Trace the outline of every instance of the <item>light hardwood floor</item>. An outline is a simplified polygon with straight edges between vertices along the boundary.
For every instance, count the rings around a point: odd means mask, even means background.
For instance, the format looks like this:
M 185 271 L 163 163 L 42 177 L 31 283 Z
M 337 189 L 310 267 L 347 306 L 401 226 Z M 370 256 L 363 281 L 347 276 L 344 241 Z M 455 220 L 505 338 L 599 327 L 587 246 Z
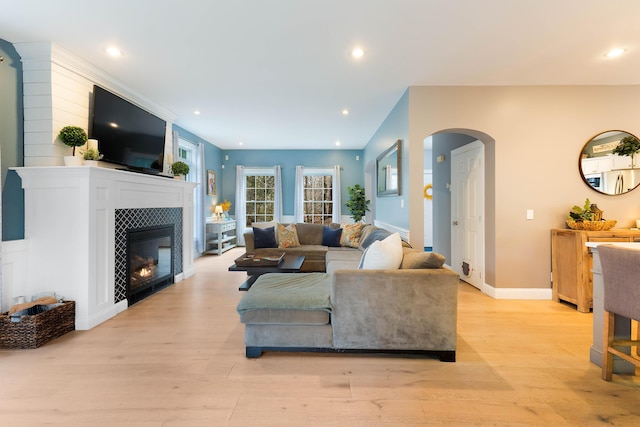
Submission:
M 89 331 L 75 331 L 34 350 L 0 351 L 0 426 L 62 425 L 79 426 L 394 426 L 443 425 L 468 426 L 555 426 L 640 425 L 640 379 L 632 376 L 615 376 L 610 384 L 600 379 L 600 369 L 588 361 L 591 341 L 591 314 L 578 313 L 573 307 L 550 301 L 519 301 L 493 300 L 463 282 L 459 289 L 458 342 L 457 363 L 444 363 L 435 359 L 364 355 L 327 355 L 312 353 L 266 353 L 259 359 L 244 358 L 243 331 L 235 307 L 243 294 L 236 289 L 246 276 L 225 270 L 243 249 L 234 249 L 220 256 L 206 256 L 196 261 L 197 274 L 135 305 L 114 318 Z

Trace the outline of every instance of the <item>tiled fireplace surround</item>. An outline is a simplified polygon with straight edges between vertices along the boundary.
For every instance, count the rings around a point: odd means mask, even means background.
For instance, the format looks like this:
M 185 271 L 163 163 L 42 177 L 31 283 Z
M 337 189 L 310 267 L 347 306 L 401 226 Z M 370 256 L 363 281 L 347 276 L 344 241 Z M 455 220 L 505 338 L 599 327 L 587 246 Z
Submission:
M 127 231 L 156 226 L 169 225 L 174 225 L 174 234 L 173 269 L 175 276 L 182 273 L 182 208 L 143 208 L 141 209 L 117 209 L 115 213 L 115 258 L 114 262 L 115 272 L 114 278 L 115 282 L 114 290 L 116 303 L 120 302 L 127 299 Z
M 126 239 L 121 236 L 127 229 L 158 225 L 173 224 L 175 228 L 174 243 L 174 283 L 194 274 L 193 221 L 193 183 L 105 168 L 87 167 L 25 167 L 16 169 L 21 178 L 25 194 L 25 232 L 27 273 L 25 283 L 21 285 L 22 295 L 29 295 L 53 291 L 76 303 L 76 329 L 90 329 L 129 307 L 126 298 L 126 277 L 123 273 L 122 259 L 126 250 Z

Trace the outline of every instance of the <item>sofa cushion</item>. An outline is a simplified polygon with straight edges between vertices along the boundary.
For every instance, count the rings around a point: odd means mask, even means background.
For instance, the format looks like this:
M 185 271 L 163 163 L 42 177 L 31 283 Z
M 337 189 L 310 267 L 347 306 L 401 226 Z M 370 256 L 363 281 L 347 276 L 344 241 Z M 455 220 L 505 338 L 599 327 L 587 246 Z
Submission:
M 305 256 L 305 260 L 325 260 L 325 256 L 328 250 L 327 246 L 317 245 L 305 245 L 295 247 L 285 248 L 284 252 L 291 255 Z
M 277 239 L 279 248 L 287 248 L 300 246 L 300 243 L 298 239 L 297 232 L 295 224 L 290 224 L 286 226 L 279 224 L 277 226 Z
M 325 246 L 332 247 L 340 247 L 340 238 L 342 234 L 342 228 L 334 229 L 327 226 L 323 226 L 322 242 L 321 244 Z
M 335 248 L 328 251 L 326 257 L 326 273 L 331 274 L 338 270 L 352 270 L 357 269 L 362 256 L 362 252 L 358 250 L 350 248 Z
M 278 246 L 276 242 L 275 235 L 275 227 L 270 227 L 266 228 L 253 228 L 254 240 L 254 249 L 265 248 L 275 248 Z
M 268 310 L 316 310 L 330 313 L 332 309 L 330 299 L 330 277 L 323 273 L 301 273 L 297 274 L 283 273 L 262 274 L 243 297 L 237 306 L 237 310 L 240 315 L 251 311 Z
M 403 269 L 436 269 L 440 268 L 444 265 L 445 259 L 443 255 L 433 252 L 426 252 L 410 249 L 404 249 L 404 256 L 400 268 Z
M 362 223 L 357 223 L 353 224 L 342 224 L 342 232 L 340 242 L 342 246 L 346 246 L 356 248 L 358 248 L 360 240 L 360 237 L 363 225 Z
M 370 246 L 365 249 L 359 267 L 361 269 L 398 269 L 402 263 L 403 255 L 402 242 L 399 233 L 394 233 L 383 240 L 374 241 Z
M 323 224 L 295 223 L 298 240 L 301 245 L 321 245 L 323 236 Z

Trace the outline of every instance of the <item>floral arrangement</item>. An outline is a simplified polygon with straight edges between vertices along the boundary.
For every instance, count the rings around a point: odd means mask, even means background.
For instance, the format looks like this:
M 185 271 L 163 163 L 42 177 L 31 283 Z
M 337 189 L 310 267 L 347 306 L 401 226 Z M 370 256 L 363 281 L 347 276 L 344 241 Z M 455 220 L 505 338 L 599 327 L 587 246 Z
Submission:
M 221 204 L 223 211 L 225 212 L 229 211 L 230 208 L 232 204 L 230 201 L 224 200 Z

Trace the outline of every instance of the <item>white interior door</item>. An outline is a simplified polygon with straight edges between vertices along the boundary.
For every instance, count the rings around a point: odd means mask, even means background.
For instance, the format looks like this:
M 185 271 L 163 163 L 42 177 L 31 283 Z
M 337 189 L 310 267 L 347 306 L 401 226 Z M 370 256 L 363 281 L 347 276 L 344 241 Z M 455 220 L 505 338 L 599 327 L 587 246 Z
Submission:
M 452 151 L 451 187 L 452 195 L 452 205 L 451 209 L 452 221 L 452 263 L 451 267 L 460 274 L 461 279 L 482 290 L 484 286 L 484 145 L 479 141 L 475 141 Z

